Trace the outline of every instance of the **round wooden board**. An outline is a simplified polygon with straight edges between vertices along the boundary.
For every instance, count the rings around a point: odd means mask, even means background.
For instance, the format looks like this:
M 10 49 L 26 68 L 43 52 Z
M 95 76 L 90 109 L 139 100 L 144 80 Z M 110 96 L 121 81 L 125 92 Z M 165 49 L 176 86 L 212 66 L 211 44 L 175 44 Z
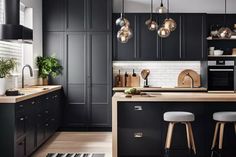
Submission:
M 179 74 L 178 79 L 178 87 L 187 88 L 191 87 L 191 80 L 187 75 L 189 72 L 189 75 L 193 78 L 194 82 L 194 87 L 200 87 L 201 85 L 200 75 L 195 71 L 190 69 L 187 69 L 183 71 Z

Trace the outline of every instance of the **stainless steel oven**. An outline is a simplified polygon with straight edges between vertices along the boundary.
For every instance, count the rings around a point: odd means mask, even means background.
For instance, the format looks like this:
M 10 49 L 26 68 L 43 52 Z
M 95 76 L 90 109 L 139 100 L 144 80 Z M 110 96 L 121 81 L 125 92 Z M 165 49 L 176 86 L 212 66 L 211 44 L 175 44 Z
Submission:
M 234 91 L 234 61 L 226 60 L 219 60 L 215 61 L 208 61 L 208 91 Z

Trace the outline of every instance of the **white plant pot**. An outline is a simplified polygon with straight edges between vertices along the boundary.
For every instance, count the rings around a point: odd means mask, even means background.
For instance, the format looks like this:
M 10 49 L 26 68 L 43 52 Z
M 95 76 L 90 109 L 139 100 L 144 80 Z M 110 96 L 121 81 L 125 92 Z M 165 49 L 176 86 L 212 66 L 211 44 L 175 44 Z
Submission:
M 6 78 L 0 78 L 0 95 L 5 95 L 6 89 Z

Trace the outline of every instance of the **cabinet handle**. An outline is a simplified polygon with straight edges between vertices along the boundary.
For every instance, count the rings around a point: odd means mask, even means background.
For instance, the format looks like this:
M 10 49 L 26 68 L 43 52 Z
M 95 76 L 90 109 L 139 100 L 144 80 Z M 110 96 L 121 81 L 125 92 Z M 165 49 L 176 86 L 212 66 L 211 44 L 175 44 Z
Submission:
M 59 96 L 55 95 L 55 99 L 56 98 Z
M 53 119 L 52 117 L 51 121 L 55 121 L 54 117 Z
M 50 98 L 46 97 L 46 101 L 47 100 Z
M 20 117 L 20 121 L 24 121 L 24 120 L 23 116 L 21 119 Z
M 46 110 L 45 113 L 48 114 L 50 112 Z
M 48 125 L 50 124 L 45 124 L 46 127 L 50 126 Z
M 35 104 L 35 101 L 34 101 L 30 104 Z
M 143 111 L 142 106 L 134 106 L 135 111 L 142 111 L 142 109 Z
M 19 105 L 20 109 L 21 108 L 25 107 L 23 105 Z
M 139 133 L 134 133 L 134 138 L 143 138 L 143 133 L 141 132 L 137 132 Z
M 38 114 L 38 117 L 41 117 L 41 114 Z

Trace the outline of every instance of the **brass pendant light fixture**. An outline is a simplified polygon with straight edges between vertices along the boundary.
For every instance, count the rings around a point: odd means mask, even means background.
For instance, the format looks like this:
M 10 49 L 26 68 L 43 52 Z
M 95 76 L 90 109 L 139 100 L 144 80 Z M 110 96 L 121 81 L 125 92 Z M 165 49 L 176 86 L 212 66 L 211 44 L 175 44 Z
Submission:
M 151 0 L 151 7 L 150 18 L 144 23 L 149 27 L 147 28 L 151 31 L 156 31 L 158 29 L 158 25 L 156 21 L 154 20 L 153 15 L 153 0 Z
M 227 1 L 225 0 L 225 9 L 224 22 L 224 26 L 220 28 L 218 32 L 218 37 L 220 38 L 222 38 L 225 39 L 223 38 L 227 39 L 231 38 L 232 34 L 232 33 L 231 29 L 226 26 L 226 22 L 227 10 Z
M 122 8 L 121 15 L 116 21 L 116 25 L 121 27 L 119 31 L 117 33 L 117 38 L 119 42 L 123 43 L 127 43 L 129 40 L 130 39 L 133 37 L 132 29 L 130 27 L 130 23 L 128 19 L 126 17 L 125 19 L 124 12 L 124 0 L 122 0 Z
M 169 18 L 169 0 L 167 0 L 167 10 L 166 19 L 164 20 L 163 25 L 159 28 L 158 32 L 157 32 L 160 37 L 163 38 L 167 38 L 170 34 L 170 33 L 176 29 L 177 25 L 175 21 L 171 18 Z
M 156 8 L 156 12 L 162 14 L 163 13 L 167 13 L 167 9 L 168 8 L 164 7 L 163 2 L 163 0 L 161 0 L 160 6 Z

